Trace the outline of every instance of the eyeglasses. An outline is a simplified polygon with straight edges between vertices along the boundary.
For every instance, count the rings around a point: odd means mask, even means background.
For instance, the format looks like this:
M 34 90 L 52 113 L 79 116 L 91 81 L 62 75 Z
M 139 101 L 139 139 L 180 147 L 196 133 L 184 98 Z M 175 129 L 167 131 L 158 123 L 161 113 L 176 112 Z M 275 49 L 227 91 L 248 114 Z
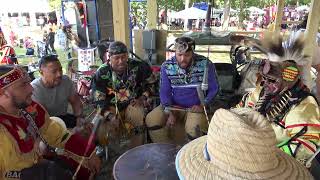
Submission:
M 262 76 L 263 81 L 265 82 L 274 83 L 278 82 L 277 79 L 265 76 Z

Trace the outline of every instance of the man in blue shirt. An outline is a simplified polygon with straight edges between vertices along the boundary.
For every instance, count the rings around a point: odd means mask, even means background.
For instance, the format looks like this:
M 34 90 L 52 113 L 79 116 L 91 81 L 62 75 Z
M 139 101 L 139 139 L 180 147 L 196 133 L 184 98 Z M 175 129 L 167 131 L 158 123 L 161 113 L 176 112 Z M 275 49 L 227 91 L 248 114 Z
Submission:
M 181 131 L 179 134 L 179 122 L 183 122 L 185 119 L 185 129 L 188 139 L 191 140 L 203 135 L 203 132 L 207 132 L 208 124 L 204 111 L 204 106 L 209 105 L 214 98 L 218 91 L 218 83 L 216 79 L 215 67 L 212 62 L 205 57 L 194 53 L 195 42 L 192 38 L 186 37 L 181 37 L 176 39 L 175 44 L 176 53 L 172 58 L 164 62 L 161 67 L 160 94 L 161 105 L 156 108 L 147 115 L 146 120 L 146 125 L 148 126 L 151 139 L 155 142 L 169 142 L 172 140 L 176 142 L 180 140 L 178 139 L 170 138 L 170 129 L 175 126 L 177 134 L 173 137 L 181 136 Z M 172 107 L 178 107 L 185 110 L 183 111 L 172 110 Z M 202 93 L 207 96 L 200 99 L 198 93 Z

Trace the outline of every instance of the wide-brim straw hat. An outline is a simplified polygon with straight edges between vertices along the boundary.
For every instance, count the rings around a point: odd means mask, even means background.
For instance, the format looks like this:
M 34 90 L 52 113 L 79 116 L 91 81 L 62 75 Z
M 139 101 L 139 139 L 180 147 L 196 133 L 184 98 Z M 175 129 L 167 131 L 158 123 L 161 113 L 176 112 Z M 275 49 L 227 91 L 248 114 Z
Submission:
M 314 179 L 305 167 L 293 158 L 289 156 L 276 147 L 276 139 L 275 134 L 269 122 L 259 113 L 249 109 L 240 108 L 231 110 L 220 109 L 216 111 L 210 123 L 207 135 L 194 140 L 184 146 L 178 153 L 176 157 L 176 169 L 180 179 L 195 179 L 199 180 L 222 179 L 260 179 L 299 180 Z

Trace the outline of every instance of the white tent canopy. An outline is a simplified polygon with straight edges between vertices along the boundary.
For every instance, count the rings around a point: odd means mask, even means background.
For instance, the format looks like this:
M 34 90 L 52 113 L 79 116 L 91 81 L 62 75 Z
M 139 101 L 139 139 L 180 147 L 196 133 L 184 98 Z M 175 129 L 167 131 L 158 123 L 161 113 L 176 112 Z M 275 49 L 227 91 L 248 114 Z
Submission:
M 170 10 L 170 8 L 167 12 L 167 16 L 170 18 L 174 16 L 175 16 L 175 15 L 177 12 L 173 10 Z
M 249 13 L 256 14 L 264 14 L 265 12 L 265 11 L 259 8 L 252 6 L 246 9 L 247 10 L 251 12 Z
M 7 0 L 0 0 L 0 4 L 1 4 L 0 8 L 0 12 L 5 12 L 20 13 L 31 12 L 29 13 L 42 12 L 49 12 L 50 10 L 48 0 Z
M 309 7 L 307 5 L 303 5 L 298 7 L 295 9 L 298 11 L 309 11 Z
M 207 12 L 203 10 L 202 10 L 194 7 L 190 7 L 190 8 L 177 12 L 173 13 L 170 14 L 170 18 L 185 19 L 204 19 L 206 18 L 206 14 Z

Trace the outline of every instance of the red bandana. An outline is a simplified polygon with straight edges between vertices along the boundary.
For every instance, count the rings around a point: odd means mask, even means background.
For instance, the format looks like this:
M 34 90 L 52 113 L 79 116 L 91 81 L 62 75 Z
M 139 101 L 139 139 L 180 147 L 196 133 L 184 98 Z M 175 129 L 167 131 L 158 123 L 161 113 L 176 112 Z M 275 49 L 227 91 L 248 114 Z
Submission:
M 17 67 L 15 68 L 9 72 L 1 76 L 0 77 L 0 88 L 2 89 L 7 87 L 16 81 L 20 79 L 25 77 L 26 75 L 25 71 L 22 69 Z

